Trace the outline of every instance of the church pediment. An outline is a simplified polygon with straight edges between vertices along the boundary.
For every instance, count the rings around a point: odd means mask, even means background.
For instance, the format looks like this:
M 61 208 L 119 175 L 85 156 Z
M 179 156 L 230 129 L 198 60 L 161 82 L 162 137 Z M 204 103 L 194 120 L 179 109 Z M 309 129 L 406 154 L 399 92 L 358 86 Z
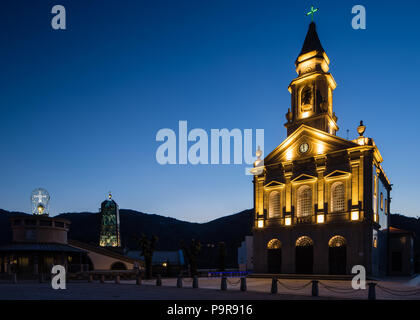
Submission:
M 274 188 L 284 186 L 284 183 L 282 183 L 274 180 L 272 181 L 271 181 L 265 185 L 264 184 L 264 188 Z
M 343 171 L 339 170 L 336 170 L 325 176 L 326 179 L 342 178 L 350 176 L 350 173 L 348 172 Z
M 333 152 L 353 148 L 358 146 L 355 142 L 332 135 L 325 132 L 305 125 L 302 125 L 286 139 L 264 159 L 265 165 L 279 162 L 292 161 L 308 158 L 323 154 L 327 154 Z
M 300 175 L 291 181 L 294 182 L 304 182 L 313 181 L 317 179 L 316 177 L 305 174 L 302 174 Z

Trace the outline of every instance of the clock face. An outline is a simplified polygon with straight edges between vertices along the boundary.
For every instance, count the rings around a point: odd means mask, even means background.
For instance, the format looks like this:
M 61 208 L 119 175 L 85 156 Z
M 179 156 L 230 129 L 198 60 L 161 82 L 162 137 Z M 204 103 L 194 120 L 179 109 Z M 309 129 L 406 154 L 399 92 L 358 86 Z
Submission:
M 299 151 L 302 153 L 306 153 L 309 149 L 309 147 L 308 143 L 304 143 L 299 146 Z

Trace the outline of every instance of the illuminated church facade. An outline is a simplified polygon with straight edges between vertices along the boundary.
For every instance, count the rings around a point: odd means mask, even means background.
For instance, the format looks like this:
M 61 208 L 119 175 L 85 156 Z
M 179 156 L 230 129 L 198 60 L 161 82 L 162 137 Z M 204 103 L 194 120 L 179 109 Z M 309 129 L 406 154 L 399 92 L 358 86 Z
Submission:
M 363 265 L 369 275 L 381 275 L 387 272 L 387 250 L 391 184 L 381 166 L 382 157 L 372 138 L 363 137 L 365 127 L 362 122 L 358 128 L 359 137 L 352 141 L 337 136 L 337 118 L 333 110 L 333 92 L 337 85 L 329 70 L 329 59 L 319 40 L 315 23 L 311 22 L 302 49 L 295 63 L 297 76 L 287 88 L 291 94 L 291 106 L 286 115 L 287 138 L 262 161 L 256 160 L 254 171 L 254 203 L 255 215 L 253 255 L 254 272 L 261 273 L 290 274 L 351 274 L 352 266 Z

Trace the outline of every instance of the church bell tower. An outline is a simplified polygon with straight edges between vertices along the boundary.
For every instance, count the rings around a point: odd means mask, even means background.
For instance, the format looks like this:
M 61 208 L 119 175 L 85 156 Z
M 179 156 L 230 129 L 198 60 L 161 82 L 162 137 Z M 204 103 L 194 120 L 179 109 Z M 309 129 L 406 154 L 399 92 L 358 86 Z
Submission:
M 99 245 L 102 247 L 121 247 L 120 232 L 119 205 L 112 199 L 111 193 L 109 193 L 108 199 L 102 202 L 101 207 L 101 223 L 100 238 Z
M 285 126 L 287 129 L 287 136 L 290 136 L 299 126 L 303 124 L 326 132 L 335 135 L 338 130 L 337 119 L 333 111 L 333 91 L 336 87 L 336 83 L 333 77 L 329 72 L 329 65 L 330 61 L 322 46 L 317 33 L 315 23 L 311 22 L 301 51 L 295 63 L 296 71 L 298 75 L 290 84 L 288 89 L 291 94 L 291 106 L 286 115 L 287 122 Z

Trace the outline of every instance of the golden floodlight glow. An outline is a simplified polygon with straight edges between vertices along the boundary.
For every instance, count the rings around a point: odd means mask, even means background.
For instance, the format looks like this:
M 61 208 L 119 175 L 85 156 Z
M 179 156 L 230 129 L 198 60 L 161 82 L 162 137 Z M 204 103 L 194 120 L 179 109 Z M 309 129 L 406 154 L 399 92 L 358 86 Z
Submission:
M 42 215 L 44 211 L 44 206 L 43 208 L 42 204 L 39 204 L 37 208 L 39 216 L 40 215 Z
M 163 267 L 167 267 L 167 262 L 163 262 L 162 265 Z
M 264 226 L 264 220 L 258 220 L 257 225 L 258 228 L 263 228 Z
M 325 216 L 323 214 L 319 214 L 318 216 L 317 214 L 317 223 L 321 223 L 320 224 L 325 222 Z
M 288 161 L 292 160 L 292 150 L 288 150 L 286 154 L 286 158 Z
M 318 144 L 317 147 L 317 154 L 323 154 L 324 152 L 324 146 L 322 144 Z
M 357 143 L 362 146 L 365 145 L 369 144 L 368 143 L 368 139 L 364 137 L 360 137 L 357 139 Z
M 286 226 L 290 226 L 291 224 L 291 217 L 286 217 L 285 220 L 285 224 Z
M 351 220 L 354 221 L 359 220 L 359 212 L 357 211 L 355 211 L 351 213 Z

